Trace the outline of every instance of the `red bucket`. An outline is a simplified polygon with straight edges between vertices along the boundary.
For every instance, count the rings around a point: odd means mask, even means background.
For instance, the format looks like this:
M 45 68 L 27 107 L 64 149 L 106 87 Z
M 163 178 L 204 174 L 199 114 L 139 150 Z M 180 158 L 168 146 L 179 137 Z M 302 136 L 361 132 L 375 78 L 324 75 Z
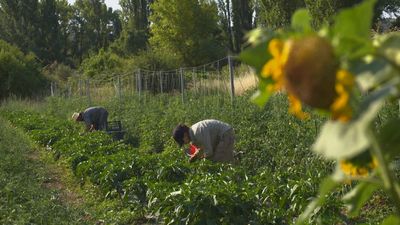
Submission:
M 198 147 L 192 144 L 190 144 L 190 146 L 187 152 L 188 156 L 190 156 L 194 154 L 198 149 Z

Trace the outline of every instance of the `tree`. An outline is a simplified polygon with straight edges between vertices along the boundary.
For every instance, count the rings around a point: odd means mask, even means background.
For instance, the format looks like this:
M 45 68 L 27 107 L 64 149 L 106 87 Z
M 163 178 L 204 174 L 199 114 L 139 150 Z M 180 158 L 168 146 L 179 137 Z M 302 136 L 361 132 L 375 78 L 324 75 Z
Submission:
M 214 60 L 224 54 L 221 46 L 220 33 L 217 22 L 217 7 L 215 3 L 210 1 L 186 0 L 158 0 L 152 4 L 151 8 L 153 12 L 150 18 L 151 22 L 151 31 L 150 45 L 155 49 L 159 51 L 164 51 L 177 56 L 186 65 L 191 66 L 205 63 L 211 60 Z
M 329 0 L 304 0 L 305 4 L 311 15 L 313 19 L 313 24 L 315 28 L 319 28 L 323 23 L 332 23 L 332 19 L 335 14 L 341 9 L 343 8 L 350 7 L 363 1 L 361 0 L 335 0 L 337 1 Z
M 246 0 L 232 0 L 232 10 L 233 16 L 232 20 L 233 24 L 233 28 L 234 43 L 235 43 L 233 51 L 238 54 L 242 49 L 242 45 L 244 42 L 244 36 L 246 32 L 251 30 L 253 27 L 253 9 L 251 4 L 250 1 Z
M 46 86 L 46 81 L 40 72 L 40 64 L 36 62 L 36 57 L 33 53 L 29 53 L 25 54 L 19 49 L 0 39 L 0 99 L 3 99 L 12 95 L 23 97 L 31 96 L 36 94 Z
M 72 28 L 71 23 L 73 16 L 73 7 L 69 5 L 67 0 L 57 0 L 57 8 L 56 12 L 58 16 L 58 20 L 59 28 L 58 30 L 59 34 L 60 50 L 62 57 L 63 58 L 59 61 L 69 65 L 74 67 L 72 50 L 71 32 L 72 34 L 71 26 Z
M 37 44 L 38 48 L 36 53 L 41 60 L 42 58 L 43 64 L 49 64 L 55 61 L 62 61 L 63 57 L 62 56 L 63 48 L 62 50 L 63 38 L 60 36 L 64 34 L 60 32 L 61 29 L 59 21 L 59 14 L 57 8 L 57 4 L 55 0 L 42 0 L 39 6 L 39 17 L 38 19 L 39 23 L 38 36 L 41 37 L 37 39 Z
M 253 14 L 254 12 L 253 5 L 250 1 L 244 0 L 218 0 L 217 3 L 219 12 L 220 24 L 227 47 L 231 52 L 238 53 L 241 49 L 244 42 L 244 37 L 245 33 L 253 28 L 255 24 L 253 22 Z
M 149 27 L 150 5 L 154 0 L 120 0 L 120 4 L 122 9 L 121 17 L 123 29 L 120 38 L 112 45 L 113 50 L 121 54 L 130 55 L 142 50 L 146 49 L 148 41 L 149 35 Z
M 73 16 L 71 22 L 71 28 L 72 49 L 73 55 L 77 57 L 80 63 L 84 57 L 88 56 L 89 52 L 92 51 L 97 52 L 99 49 L 108 47 L 112 41 L 119 37 L 121 30 L 120 22 L 118 18 L 119 16 L 118 12 L 107 7 L 103 0 L 77 0 L 73 7 Z
M 31 51 L 36 52 L 37 48 L 36 41 L 39 37 L 37 27 L 38 27 L 38 23 L 39 5 L 38 0 L 16 0 L 12 1 L 6 0 L 0 0 L 0 38 L 8 42 L 16 45 L 25 52 Z
M 19 47 L 22 51 L 26 52 L 33 51 L 41 60 L 42 64 L 49 64 L 55 61 L 64 61 L 66 53 L 69 20 L 68 13 L 68 2 L 65 0 L 43 0 L 39 2 L 34 0 L 24 1 L 14 1 L 0 0 L 0 38 Z
M 259 26 L 268 27 L 274 29 L 287 26 L 290 22 L 290 19 L 295 10 L 299 8 L 304 7 L 308 9 L 312 17 L 314 27 L 318 28 L 325 23 L 331 23 L 334 15 L 341 9 L 349 7 L 362 2 L 362 0 L 289 0 L 254 0 L 256 12 L 256 19 Z M 400 7 L 400 0 L 380 0 L 376 2 L 375 11 L 375 22 L 382 17 L 383 12 L 398 14 Z
M 302 0 L 256 0 L 254 1 L 256 13 L 256 21 L 258 26 L 267 27 L 273 29 L 281 28 L 282 27 L 286 27 L 290 22 L 291 15 L 293 14 L 296 9 L 300 8 L 305 6 Z

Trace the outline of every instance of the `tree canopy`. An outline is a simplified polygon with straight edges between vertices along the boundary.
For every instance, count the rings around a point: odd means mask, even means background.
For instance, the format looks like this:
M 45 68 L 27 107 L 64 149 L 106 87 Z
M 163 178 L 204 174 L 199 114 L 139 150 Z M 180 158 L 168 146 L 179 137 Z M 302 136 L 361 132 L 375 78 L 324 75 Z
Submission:
M 245 45 L 245 36 L 248 31 L 256 27 L 264 27 L 272 29 L 278 29 L 289 25 L 292 13 L 299 8 L 309 9 L 315 30 L 325 23 L 331 23 L 333 15 L 341 9 L 361 2 L 361 0 L 201 0 L 120 0 L 121 10 L 114 10 L 106 6 L 104 0 L 76 0 L 72 5 L 66 0 L 0 0 L 0 39 L 19 48 L 25 54 L 34 53 L 41 66 L 59 64 L 67 65 L 74 69 L 87 70 L 80 68 L 83 60 L 86 67 L 93 64 L 87 64 L 87 58 L 95 57 L 102 58 L 110 53 L 114 56 L 132 60 L 131 65 L 147 65 L 151 67 L 174 67 L 200 65 L 227 55 L 239 53 Z M 390 19 L 394 25 L 399 24 L 400 0 L 379 0 L 375 8 L 375 24 L 386 23 Z

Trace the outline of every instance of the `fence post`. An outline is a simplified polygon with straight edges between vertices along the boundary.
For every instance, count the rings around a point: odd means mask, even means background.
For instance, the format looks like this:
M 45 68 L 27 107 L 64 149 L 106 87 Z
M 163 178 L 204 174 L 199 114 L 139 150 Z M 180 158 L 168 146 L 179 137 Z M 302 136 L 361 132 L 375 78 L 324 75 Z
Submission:
M 81 98 L 83 96 L 83 92 L 82 81 L 83 80 L 79 79 L 78 84 L 79 92 Z
M 121 81 L 121 77 L 119 74 L 117 78 L 118 92 L 118 96 L 121 101 L 122 96 Z
M 230 80 L 231 94 L 231 101 L 233 105 L 234 102 L 235 95 L 234 78 L 234 70 L 232 60 L 230 55 L 228 55 L 229 72 L 230 76 Z
M 160 93 L 163 94 L 163 82 L 162 75 L 162 71 L 159 72 L 160 87 Z
M 54 97 L 54 91 L 53 82 L 51 82 L 50 85 L 51 96 Z
M 182 100 L 182 104 L 184 104 L 184 83 L 183 70 L 184 69 L 180 68 L 180 76 L 181 92 Z
M 71 98 L 72 96 L 72 88 L 71 84 L 69 84 L 68 89 L 68 98 Z
M 137 71 L 137 82 L 136 84 L 139 97 L 140 100 L 141 98 L 141 73 L 139 68 Z
M 89 105 L 91 105 L 91 101 L 90 90 L 90 82 L 88 78 L 86 81 L 86 94 L 88 98 Z
M 135 93 L 135 90 L 134 85 L 136 85 L 137 81 L 135 74 L 134 72 L 132 75 L 132 85 L 130 87 L 132 88 L 131 93 L 132 97 Z M 136 82 L 135 80 L 136 78 Z
M 197 68 L 193 67 L 192 72 L 193 76 L 192 74 L 193 78 L 192 76 L 193 82 L 193 88 L 195 93 L 197 94 L 197 85 L 196 81 L 197 83 L 196 76 L 196 69 Z

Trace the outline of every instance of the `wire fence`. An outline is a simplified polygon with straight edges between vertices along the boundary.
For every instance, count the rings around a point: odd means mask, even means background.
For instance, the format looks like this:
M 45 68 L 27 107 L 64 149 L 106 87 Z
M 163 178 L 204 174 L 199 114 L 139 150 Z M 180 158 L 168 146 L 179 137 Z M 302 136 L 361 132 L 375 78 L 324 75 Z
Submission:
M 187 99 L 189 91 L 190 96 L 200 101 L 202 96 L 214 96 L 218 99 L 229 100 L 233 103 L 235 96 L 256 85 L 257 79 L 251 72 L 249 68 L 241 65 L 232 56 L 228 56 L 221 59 L 196 67 L 184 67 L 167 71 L 155 71 L 140 69 L 124 74 L 112 74 L 100 79 L 90 79 L 79 77 L 71 79 L 68 83 L 61 85 L 53 81 L 50 86 L 50 96 L 56 96 L 70 98 L 78 96 L 87 97 L 89 104 L 114 96 L 121 99 L 125 97 L 134 96 L 140 99 L 145 98 L 145 96 L 156 96 L 160 94 L 180 95 L 183 105 Z

